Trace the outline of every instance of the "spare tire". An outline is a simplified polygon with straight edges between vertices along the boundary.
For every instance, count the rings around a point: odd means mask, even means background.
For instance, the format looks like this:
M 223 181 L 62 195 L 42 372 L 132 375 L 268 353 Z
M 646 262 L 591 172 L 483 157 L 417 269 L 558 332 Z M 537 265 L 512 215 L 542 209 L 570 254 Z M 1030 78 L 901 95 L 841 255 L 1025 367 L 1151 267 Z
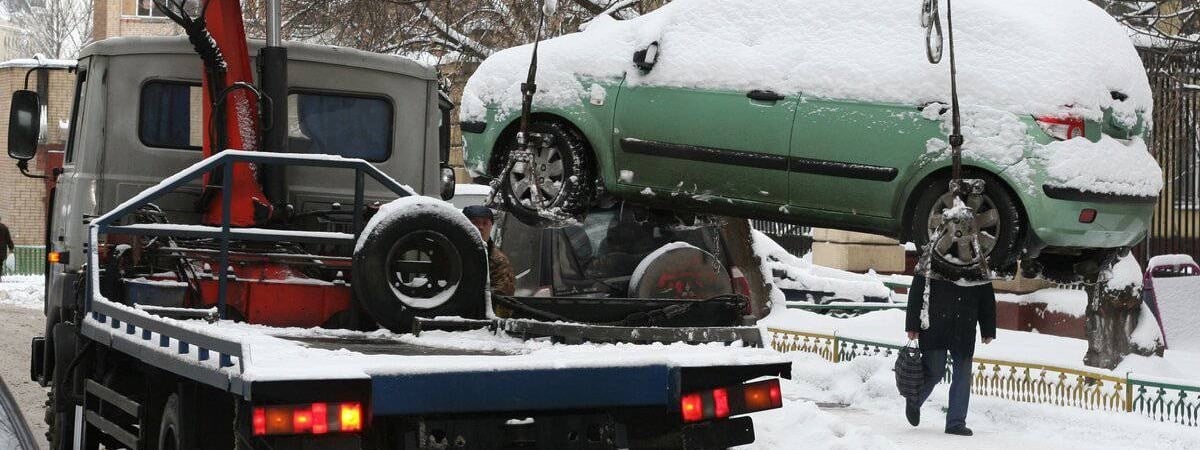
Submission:
M 669 298 L 682 299 L 707 299 L 734 292 L 730 273 L 713 254 L 683 242 L 676 242 L 663 246 L 645 257 L 637 267 L 630 279 L 629 292 L 630 297 L 657 299 Z
M 457 209 L 444 202 L 430 198 L 413 196 L 401 199 L 384 206 L 365 228 L 354 253 L 352 268 L 354 292 L 357 300 L 377 323 L 391 331 L 403 333 L 411 332 L 415 317 L 456 316 L 466 318 L 484 318 L 486 304 L 485 294 L 488 284 L 488 261 L 485 246 L 479 233 Z

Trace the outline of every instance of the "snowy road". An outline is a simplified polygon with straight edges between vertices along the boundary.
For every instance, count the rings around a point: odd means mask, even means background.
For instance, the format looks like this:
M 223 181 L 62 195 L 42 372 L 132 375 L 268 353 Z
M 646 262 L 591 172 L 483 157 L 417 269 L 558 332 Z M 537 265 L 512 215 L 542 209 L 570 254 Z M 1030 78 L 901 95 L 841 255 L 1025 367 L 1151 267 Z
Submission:
M 1013 449 L 1028 450 L 1076 448 L 1097 449 L 1200 449 L 1200 431 L 1194 428 L 1156 422 L 1131 414 L 1093 412 L 1072 408 L 1021 403 L 973 395 L 967 423 L 977 434 L 969 438 L 943 434 L 947 386 L 939 386 L 923 409 L 922 424 L 912 428 L 904 418 L 902 401 L 896 393 L 889 360 L 880 358 L 860 358 L 848 363 L 832 364 L 814 355 L 798 354 L 795 359 L 794 380 L 785 384 L 784 393 L 788 400 L 784 409 L 756 415 L 758 441 L 744 449 L 786 449 L 797 448 L 820 449 Z M 820 406 L 816 403 L 848 405 L 841 406 Z

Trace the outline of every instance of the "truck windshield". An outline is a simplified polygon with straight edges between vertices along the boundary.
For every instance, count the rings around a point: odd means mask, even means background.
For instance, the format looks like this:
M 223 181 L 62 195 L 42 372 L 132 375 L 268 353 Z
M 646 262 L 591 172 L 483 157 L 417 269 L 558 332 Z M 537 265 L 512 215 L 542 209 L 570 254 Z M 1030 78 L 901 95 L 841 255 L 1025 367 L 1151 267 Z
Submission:
M 387 160 L 391 153 L 392 135 L 392 105 L 385 99 L 376 97 L 307 92 L 297 92 L 289 95 L 289 151 L 296 153 L 328 154 L 377 162 Z

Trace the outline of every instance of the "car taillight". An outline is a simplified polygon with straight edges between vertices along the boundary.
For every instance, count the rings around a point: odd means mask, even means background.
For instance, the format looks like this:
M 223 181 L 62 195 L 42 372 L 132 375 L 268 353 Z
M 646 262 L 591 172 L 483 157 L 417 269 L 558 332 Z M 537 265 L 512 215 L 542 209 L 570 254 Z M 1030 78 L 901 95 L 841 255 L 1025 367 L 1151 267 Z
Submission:
M 1082 118 L 1072 117 L 1064 117 L 1045 116 L 1043 117 L 1036 117 L 1035 120 L 1045 133 L 1058 140 L 1065 140 L 1085 136 L 1085 123 Z
M 357 432 L 363 430 L 362 405 L 357 402 L 334 404 L 318 403 L 295 405 L 279 405 L 254 407 L 252 417 L 252 431 L 255 436 L 273 435 L 322 434 L 333 432 Z
M 724 418 L 782 407 L 782 398 L 778 378 L 749 384 L 731 386 L 687 394 L 681 398 L 681 415 L 684 423 L 692 423 L 712 419 Z

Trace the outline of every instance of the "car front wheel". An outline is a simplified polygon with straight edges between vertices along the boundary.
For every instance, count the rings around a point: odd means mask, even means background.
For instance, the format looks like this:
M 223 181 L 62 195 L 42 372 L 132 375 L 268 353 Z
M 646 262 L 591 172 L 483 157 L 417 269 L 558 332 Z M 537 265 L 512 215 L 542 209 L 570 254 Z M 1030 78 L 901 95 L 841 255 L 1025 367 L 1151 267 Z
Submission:
M 532 154 L 528 164 L 515 164 L 502 181 L 500 192 L 504 208 L 522 222 L 532 226 L 552 226 L 575 219 L 581 219 L 593 200 L 596 182 L 589 160 L 587 147 L 583 137 L 575 130 L 559 122 L 538 121 L 530 124 L 533 146 Z M 505 143 L 499 167 L 502 174 L 509 158 L 520 148 L 515 134 Z
M 985 180 L 984 194 L 967 204 L 975 210 L 974 228 L 978 231 L 979 252 L 975 250 L 968 235 L 955 233 L 945 233 L 931 246 L 932 254 L 931 263 L 933 271 L 948 279 L 963 279 L 972 278 L 974 265 L 981 253 L 988 261 L 988 267 L 999 275 L 1004 276 L 1014 273 L 1021 250 L 1020 241 L 1026 223 L 1021 209 L 1005 186 L 993 177 L 970 175 L 966 178 L 981 178 Z M 939 178 L 921 194 L 913 211 L 911 234 L 919 250 L 924 249 L 943 220 L 943 213 L 954 206 L 954 195 L 949 192 L 949 179 Z

